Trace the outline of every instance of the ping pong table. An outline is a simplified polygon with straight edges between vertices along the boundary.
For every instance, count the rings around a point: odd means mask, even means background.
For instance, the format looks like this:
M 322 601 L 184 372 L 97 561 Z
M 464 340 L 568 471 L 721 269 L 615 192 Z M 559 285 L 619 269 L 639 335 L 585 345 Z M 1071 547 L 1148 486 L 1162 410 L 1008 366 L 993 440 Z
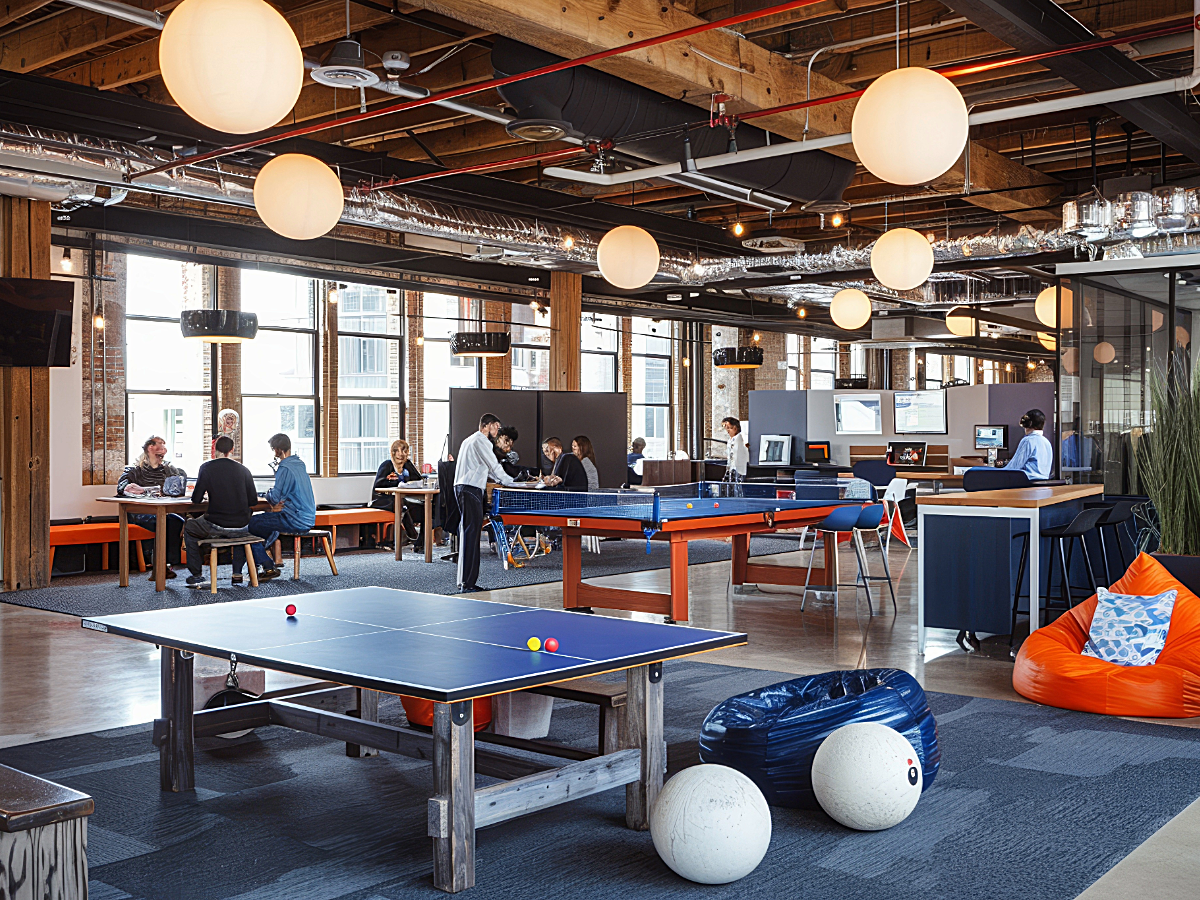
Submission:
M 195 739 L 274 724 L 347 742 L 347 755 L 358 756 L 364 746 L 433 762 L 434 794 L 428 805 L 428 835 L 433 838 L 435 886 L 452 893 L 474 885 L 475 830 L 588 795 L 625 786 L 627 826 L 645 831 L 665 770 L 662 661 L 746 643 L 746 635 L 374 587 L 360 588 L 82 619 L 83 628 L 157 644 L 161 649 L 161 718 L 155 721 L 153 742 L 159 749 L 160 789 L 175 792 L 195 789 Z M 627 672 L 626 725 L 618 752 L 598 754 L 541 742 L 528 744 L 542 759 L 475 746 L 473 699 L 619 670 Z M 345 713 L 319 708 L 343 687 L 193 712 L 193 653 L 333 682 L 353 688 L 357 708 Z M 415 696 L 436 701 L 432 735 L 377 722 L 378 692 Z M 556 653 L 530 651 L 526 642 L 533 636 L 558 639 Z M 476 790 L 475 773 L 506 779 Z M 293 618 L 283 612 L 289 602 L 299 607 Z
M 662 614 L 671 622 L 689 620 L 687 543 L 692 540 L 732 538 L 732 583 L 804 585 L 807 569 L 788 565 L 749 562 L 749 536 L 815 525 L 840 505 L 861 505 L 872 499 L 870 485 L 860 479 L 820 478 L 794 484 L 704 482 L 642 490 L 605 490 L 586 493 L 505 488 L 493 491 L 491 517 L 507 526 L 527 525 L 561 528 L 563 557 L 563 604 L 566 609 L 612 608 Z M 670 550 L 670 591 L 666 594 L 590 584 L 582 580 L 582 536 L 646 538 L 648 553 L 651 541 L 668 542 Z M 824 567 L 813 567 L 810 587 L 831 589 L 838 582 L 835 541 L 824 547 Z

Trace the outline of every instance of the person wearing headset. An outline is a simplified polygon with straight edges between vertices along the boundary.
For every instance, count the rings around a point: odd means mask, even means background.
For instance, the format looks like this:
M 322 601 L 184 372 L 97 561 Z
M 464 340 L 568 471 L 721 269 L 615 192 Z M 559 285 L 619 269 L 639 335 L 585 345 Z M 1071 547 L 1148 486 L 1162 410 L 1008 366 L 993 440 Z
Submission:
M 1045 414 L 1037 408 L 1028 411 L 1020 420 L 1020 424 L 1024 429 L 1025 435 L 1019 443 L 1013 456 L 1003 468 L 1024 471 L 1030 480 L 1045 480 L 1051 477 L 1053 462 L 1053 448 L 1051 442 L 1044 436 Z

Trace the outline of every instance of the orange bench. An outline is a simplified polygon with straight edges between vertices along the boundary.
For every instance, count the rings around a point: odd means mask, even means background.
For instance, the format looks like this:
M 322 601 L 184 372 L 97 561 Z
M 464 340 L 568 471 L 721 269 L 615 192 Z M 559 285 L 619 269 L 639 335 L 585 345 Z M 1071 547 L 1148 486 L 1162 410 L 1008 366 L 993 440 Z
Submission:
M 100 544 L 102 548 L 102 569 L 109 569 L 109 544 L 120 541 L 120 523 L 111 523 L 91 523 L 64 525 L 51 525 L 50 530 L 50 544 L 49 567 L 53 569 L 55 550 L 57 546 Z M 129 540 L 134 542 L 140 572 L 147 571 L 141 541 L 154 539 L 154 533 L 145 528 L 129 523 Z
M 394 525 L 395 515 L 392 511 L 368 507 L 347 509 L 321 510 L 316 511 L 315 527 L 329 529 L 332 536 L 331 542 L 334 553 L 336 552 L 337 540 L 337 528 L 341 526 L 365 524 L 375 524 L 377 543 L 387 536 L 387 525 Z M 383 526 L 381 537 L 379 527 Z

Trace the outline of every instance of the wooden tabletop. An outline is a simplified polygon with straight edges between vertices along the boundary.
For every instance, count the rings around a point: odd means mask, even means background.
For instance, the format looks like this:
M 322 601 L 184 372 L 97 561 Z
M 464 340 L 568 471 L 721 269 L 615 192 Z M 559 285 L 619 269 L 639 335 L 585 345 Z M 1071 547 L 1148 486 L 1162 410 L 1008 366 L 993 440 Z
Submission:
M 183 497 L 167 497 L 150 498 L 139 496 L 105 496 L 94 498 L 98 501 L 117 503 L 130 507 L 143 506 L 152 509 L 159 507 L 169 508 L 178 507 L 185 507 L 201 512 L 206 512 L 209 503 L 205 500 L 193 504 L 190 495 Z M 250 507 L 254 511 L 263 511 L 273 508 L 266 500 L 261 498 Z
M 1104 494 L 1104 487 L 1100 484 L 1080 484 L 1037 487 L 918 496 L 917 505 L 1010 508 L 1038 508 Z
M 394 487 L 376 488 L 376 491 L 384 493 L 391 493 L 399 495 L 414 494 L 421 494 L 432 495 L 440 493 L 440 486 L 410 485 L 399 485 Z

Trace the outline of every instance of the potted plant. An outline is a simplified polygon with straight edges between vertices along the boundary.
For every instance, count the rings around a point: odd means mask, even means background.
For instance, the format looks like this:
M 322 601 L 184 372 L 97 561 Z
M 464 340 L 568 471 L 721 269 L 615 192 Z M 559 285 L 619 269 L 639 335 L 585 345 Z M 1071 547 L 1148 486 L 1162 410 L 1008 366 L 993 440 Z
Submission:
M 1143 437 L 1139 451 L 1139 468 L 1143 486 L 1157 513 L 1159 549 L 1152 554 L 1174 576 L 1195 592 L 1200 592 L 1200 366 L 1190 371 L 1178 353 L 1173 370 L 1169 375 L 1160 371 L 1153 373 L 1150 384 L 1153 429 Z

